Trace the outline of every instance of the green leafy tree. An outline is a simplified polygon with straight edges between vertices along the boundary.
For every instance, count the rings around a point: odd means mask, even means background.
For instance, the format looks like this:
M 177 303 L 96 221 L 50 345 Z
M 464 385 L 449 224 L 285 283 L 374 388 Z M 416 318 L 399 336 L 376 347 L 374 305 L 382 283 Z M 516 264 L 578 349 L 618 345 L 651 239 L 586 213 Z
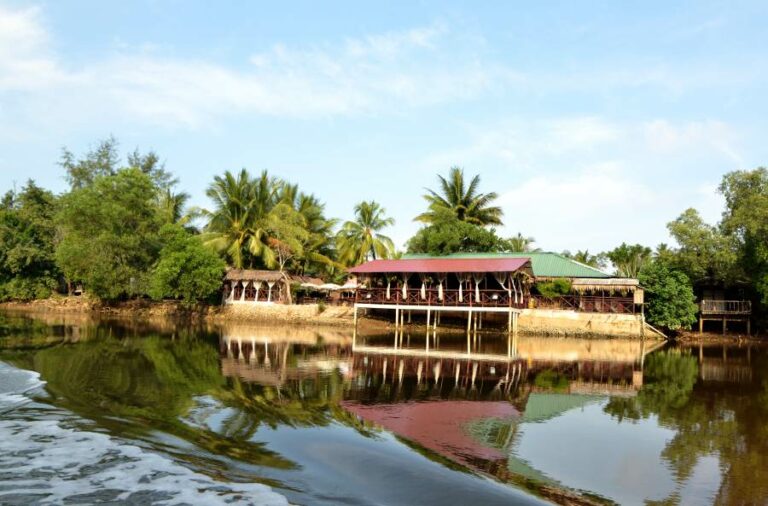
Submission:
M 637 278 L 640 272 L 652 259 L 652 250 L 639 244 L 629 245 L 623 242 L 620 246 L 611 251 L 606 254 L 607 258 L 612 262 L 619 276 L 631 278 Z
M 297 185 L 283 184 L 280 194 L 280 200 L 287 204 L 303 218 L 306 231 L 306 237 L 302 238 L 300 252 L 296 253 L 293 259 L 295 270 L 302 274 L 332 274 L 337 270 L 342 270 L 343 266 L 333 260 L 336 256 L 334 228 L 338 220 L 325 218 L 324 205 L 316 196 L 300 192 Z
M 223 276 L 226 266 L 223 260 L 212 250 L 204 246 L 200 238 L 191 234 L 179 225 L 167 224 L 161 228 L 159 238 L 162 244 L 157 263 L 152 271 L 149 293 L 154 299 L 175 298 L 190 304 L 200 300 L 208 299 L 220 289 Z
M 672 255 L 667 257 L 667 261 L 685 273 L 693 281 L 704 280 L 726 282 L 733 280 L 736 276 L 735 270 L 737 261 L 737 245 L 733 238 L 723 234 L 715 227 L 705 223 L 699 214 L 695 209 L 687 209 L 678 218 L 667 225 L 668 230 L 680 247 L 676 250 L 672 250 Z
M 553 299 L 570 293 L 571 291 L 572 285 L 570 281 L 566 279 L 554 279 L 554 280 L 535 283 L 535 287 L 541 295 L 548 299 Z
M 736 240 L 739 248 L 738 260 L 744 272 L 751 282 L 764 304 L 768 304 L 768 170 L 762 167 L 751 171 L 735 171 L 725 175 L 719 189 L 725 198 L 726 206 L 721 226 L 724 232 Z
M 382 230 L 394 224 L 394 219 L 387 217 L 385 209 L 375 201 L 363 201 L 354 207 L 355 219 L 344 223 L 337 236 L 340 260 L 345 265 L 358 265 L 370 259 L 389 258 L 394 251 L 393 241 L 387 236 L 382 234 Z
M 495 192 L 479 193 L 480 176 L 476 175 L 466 184 L 463 168 L 454 167 L 449 170 L 448 178 L 438 175 L 440 186 L 438 191 L 427 189 L 427 194 L 423 196 L 428 203 L 428 211 L 416 217 L 416 220 L 431 224 L 443 220 L 442 211 L 448 210 L 453 213 L 457 220 L 483 226 L 488 225 L 501 225 L 503 213 L 502 208 L 491 205 L 498 196 Z
M 492 228 L 486 228 L 469 222 L 458 220 L 450 211 L 440 210 L 436 215 L 433 223 L 420 229 L 407 243 L 407 252 L 412 253 L 421 253 L 433 255 L 445 255 L 464 252 L 496 252 L 508 250 L 509 246 L 508 241 L 500 238 Z
M 0 300 L 12 299 L 27 300 L 48 297 L 57 286 L 60 274 L 55 262 L 55 239 L 56 233 L 54 219 L 56 200 L 52 193 L 38 186 L 30 179 L 19 193 L 9 192 L 3 200 L 3 204 L 0 208 Z
M 114 175 L 118 169 L 119 162 L 118 143 L 114 136 L 99 142 L 96 147 L 90 151 L 82 159 L 77 159 L 72 152 L 64 148 L 59 164 L 66 170 L 66 178 L 70 185 L 72 190 L 77 190 L 92 184 L 97 177 Z
M 56 219 L 60 230 L 61 240 L 56 251 L 57 263 L 69 281 L 82 281 L 86 289 L 99 298 L 116 299 L 126 295 L 135 295 L 146 293 L 149 272 L 156 259 L 160 247 L 157 232 L 162 224 L 162 219 L 156 204 L 158 189 L 151 178 L 137 168 L 118 169 L 113 175 L 98 175 L 90 184 L 63 196 Z
M 644 267 L 639 276 L 639 283 L 644 287 L 646 296 L 646 316 L 649 323 L 674 331 L 689 328 L 696 321 L 697 307 L 691 283 L 687 276 L 681 271 L 673 270 L 659 262 L 651 262 Z
M 207 196 L 213 201 L 214 206 L 213 210 L 204 210 L 203 214 L 209 220 L 203 235 L 204 242 L 225 256 L 229 263 L 237 268 L 263 266 L 271 268 L 277 266 L 274 252 L 269 246 L 269 234 L 268 227 L 271 213 L 279 201 L 280 181 L 272 177 L 264 170 L 258 178 L 252 178 L 247 170 L 243 169 L 236 175 L 228 171 L 222 176 L 216 176 L 206 192 Z

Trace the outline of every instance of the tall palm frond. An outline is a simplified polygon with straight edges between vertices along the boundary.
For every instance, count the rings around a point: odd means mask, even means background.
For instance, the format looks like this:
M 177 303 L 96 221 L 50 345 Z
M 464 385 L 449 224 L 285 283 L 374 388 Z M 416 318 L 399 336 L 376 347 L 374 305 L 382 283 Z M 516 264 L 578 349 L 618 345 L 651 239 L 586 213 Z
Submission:
M 503 210 L 499 207 L 490 204 L 499 197 L 495 192 L 485 193 L 479 193 L 480 176 L 476 175 L 466 184 L 463 169 L 456 167 L 451 167 L 447 178 L 438 174 L 439 190 L 426 189 L 428 193 L 423 196 L 428 203 L 428 211 L 416 217 L 415 220 L 429 223 L 433 223 L 438 220 L 441 210 L 450 210 L 457 219 L 482 226 L 489 225 L 502 225 Z

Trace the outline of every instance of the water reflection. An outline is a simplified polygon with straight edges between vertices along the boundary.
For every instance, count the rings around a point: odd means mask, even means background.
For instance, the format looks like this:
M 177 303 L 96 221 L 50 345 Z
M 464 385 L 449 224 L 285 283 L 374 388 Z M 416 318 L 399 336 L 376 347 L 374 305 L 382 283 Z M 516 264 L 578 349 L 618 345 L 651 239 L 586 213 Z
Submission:
M 653 341 L 589 340 L 478 335 L 468 342 L 465 335 L 353 335 L 343 330 L 322 330 L 294 327 L 232 326 L 209 328 L 163 324 L 157 327 L 86 321 L 27 321 L 0 319 L 0 358 L 41 373 L 53 403 L 97 422 L 106 431 L 170 454 L 198 471 L 236 481 L 262 481 L 280 488 L 294 503 L 502 503 L 535 501 L 535 496 L 567 504 L 665 502 L 765 503 L 768 492 L 768 372 L 768 355 L 763 347 L 657 349 L 661 344 Z

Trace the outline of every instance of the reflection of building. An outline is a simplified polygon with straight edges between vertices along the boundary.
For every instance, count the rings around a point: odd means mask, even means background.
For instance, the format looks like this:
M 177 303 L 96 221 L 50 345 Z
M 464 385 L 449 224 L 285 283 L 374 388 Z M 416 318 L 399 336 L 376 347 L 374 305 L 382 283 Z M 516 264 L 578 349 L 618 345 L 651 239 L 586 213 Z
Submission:
M 753 369 L 751 361 L 751 347 L 725 345 L 704 347 L 700 345 L 698 349 L 699 373 L 700 379 L 705 382 L 713 382 L 743 384 L 753 382 Z

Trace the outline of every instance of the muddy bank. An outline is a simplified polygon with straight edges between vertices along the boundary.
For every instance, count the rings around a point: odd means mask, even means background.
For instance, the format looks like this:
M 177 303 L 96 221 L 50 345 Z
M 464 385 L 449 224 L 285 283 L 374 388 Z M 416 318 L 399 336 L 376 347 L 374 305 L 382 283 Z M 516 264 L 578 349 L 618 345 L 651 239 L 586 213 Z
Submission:
M 66 315 L 99 318 L 141 320 L 178 320 L 211 324 L 238 323 L 277 324 L 293 324 L 319 326 L 350 327 L 354 326 L 353 311 L 352 307 L 332 306 L 323 306 L 315 304 L 303 305 L 295 305 L 237 304 L 225 306 L 215 306 L 203 304 L 187 306 L 175 301 L 157 301 L 140 300 L 111 303 L 80 297 L 58 297 L 27 302 L 10 302 L 0 303 L 0 311 L 27 313 L 37 317 L 48 315 Z M 359 327 L 386 330 L 390 325 L 384 320 L 361 318 L 358 323 Z

